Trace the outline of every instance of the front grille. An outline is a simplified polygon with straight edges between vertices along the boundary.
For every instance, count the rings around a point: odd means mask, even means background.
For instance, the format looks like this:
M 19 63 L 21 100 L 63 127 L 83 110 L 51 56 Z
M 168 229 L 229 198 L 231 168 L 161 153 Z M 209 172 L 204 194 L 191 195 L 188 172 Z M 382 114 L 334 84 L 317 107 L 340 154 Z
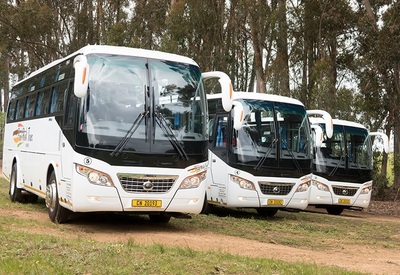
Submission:
M 118 174 L 119 180 L 123 188 L 126 192 L 135 193 L 167 193 L 171 189 L 175 182 L 178 176 L 163 175 L 155 175 L 157 176 L 134 174 Z
M 358 190 L 360 188 L 354 188 L 343 186 L 332 186 L 333 190 L 336 195 L 343 196 L 354 196 Z
M 289 194 L 292 189 L 294 185 L 294 183 L 282 183 L 266 182 L 260 181 L 258 183 L 262 193 L 265 195 L 285 195 Z

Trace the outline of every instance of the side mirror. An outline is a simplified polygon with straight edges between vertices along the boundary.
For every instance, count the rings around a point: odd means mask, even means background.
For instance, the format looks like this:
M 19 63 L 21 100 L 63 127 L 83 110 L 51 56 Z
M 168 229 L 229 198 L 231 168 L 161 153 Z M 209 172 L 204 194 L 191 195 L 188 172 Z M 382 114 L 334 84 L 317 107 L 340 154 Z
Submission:
M 310 116 L 314 115 L 319 115 L 323 117 L 325 124 L 326 133 L 328 138 L 331 138 L 333 134 L 333 121 L 331 116 L 328 112 L 321 110 L 307 110 L 307 114 Z
M 321 127 L 317 125 L 311 125 L 311 127 L 314 132 L 314 143 L 315 147 L 320 148 L 322 146 L 323 138 L 323 131 Z
M 233 101 L 233 88 L 230 77 L 225 73 L 220 71 L 211 71 L 213 72 L 208 72 L 202 73 L 202 76 L 204 80 L 212 78 L 219 78 L 219 82 L 221 86 L 222 99 L 222 103 L 223 109 L 227 112 L 228 112 L 232 109 Z
M 385 153 L 389 153 L 389 140 L 387 135 L 383 133 L 379 132 L 370 132 L 369 135 L 372 136 L 379 136 L 381 137 L 383 141 L 384 149 Z
M 74 83 L 74 94 L 79 98 L 86 96 L 88 87 L 89 69 L 89 65 L 88 65 L 86 56 L 82 55 L 79 55 L 75 57 L 73 65 L 74 65 L 75 72 Z
M 240 102 L 234 101 L 233 104 L 234 105 L 233 112 L 233 126 L 235 130 L 239 130 L 241 129 L 243 125 L 244 115 L 244 111 L 243 106 Z

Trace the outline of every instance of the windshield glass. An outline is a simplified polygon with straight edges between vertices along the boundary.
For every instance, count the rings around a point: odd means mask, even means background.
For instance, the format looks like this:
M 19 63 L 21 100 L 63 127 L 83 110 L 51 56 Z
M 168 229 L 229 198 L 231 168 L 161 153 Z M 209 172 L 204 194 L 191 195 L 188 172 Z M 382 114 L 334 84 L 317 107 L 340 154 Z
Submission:
M 372 150 L 371 141 L 368 137 L 368 131 L 365 129 L 347 126 L 338 125 L 334 125 L 334 132 L 332 138 L 327 138 L 325 133 L 323 142 L 320 148 L 317 149 L 316 158 L 316 166 L 317 172 L 324 172 L 331 171 L 332 168 L 345 168 L 347 167 L 351 169 L 372 169 Z M 324 130 L 324 124 L 319 126 Z
M 310 146 L 310 130 L 305 108 L 300 105 L 286 103 L 257 100 L 240 100 L 243 106 L 245 115 L 243 128 L 233 133 L 237 140 L 232 149 L 237 156 L 239 161 L 244 163 L 251 162 L 257 162 L 257 167 L 264 166 L 277 166 L 276 159 L 283 160 L 290 160 L 291 165 L 298 160 L 311 159 Z
M 207 112 L 200 70 L 197 66 L 168 61 L 155 60 L 136 57 L 109 55 L 89 55 L 88 59 L 90 67 L 89 84 L 89 89 L 86 97 L 80 100 L 78 139 L 78 145 L 102 149 L 116 149 L 120 151 L 169 153 L 176 153 L 177 146 L 189 153 L 197 150 L 192 146 L 188 146 L 188 142 L 200 141 L 204 142 L 206 138 L 206 131 L 205 124 Z M 165 127 L 161 127 L 159 121 L 163 121 Z

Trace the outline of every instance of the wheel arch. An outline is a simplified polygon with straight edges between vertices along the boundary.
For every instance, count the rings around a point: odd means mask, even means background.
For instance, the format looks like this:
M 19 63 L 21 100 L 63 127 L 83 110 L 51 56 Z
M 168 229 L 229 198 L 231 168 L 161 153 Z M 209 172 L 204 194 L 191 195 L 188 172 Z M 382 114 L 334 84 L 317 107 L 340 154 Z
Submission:
M 49 180 L 52 173 L 53 171 L 56 175 L 55 174 L 57 180 L 57 178 L 58 178 L 53 165 L 54 164 L 49 164 L 47 171 L 46 180 L 46 184 L 47 186 L 49 184 Z

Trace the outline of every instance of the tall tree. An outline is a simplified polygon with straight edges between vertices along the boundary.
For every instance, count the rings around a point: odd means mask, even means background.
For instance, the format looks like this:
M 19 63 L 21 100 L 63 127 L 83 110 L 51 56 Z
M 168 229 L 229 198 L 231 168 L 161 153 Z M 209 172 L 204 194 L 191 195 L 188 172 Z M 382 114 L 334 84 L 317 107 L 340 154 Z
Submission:
M 362 105 L 364 110 L 365 117 L 370 119 L 367 122 L 375 128 L 383 125 L 388 134 L 392 128 L 394 136 L 394 183 L 392 187 L 394 191 L 391 193 L 395 199 L 400 198 L 400 113 L 397 104 L 400 98 L 400 50 L 396 44 L 400 37 L 400 20 L 398 16 L 400 9 L 400 3 L 395 1 L 390 4 L 378 2 L 371 6 L 369 1 L 364 0 L 362 5 L 360 5 L 360 12 L 364 15 L 359 22 L 360 35 L 358 37 L 360 45 L 360 55 L 362 63 L 364 69 L 359 72 L 360 78 L 365 80 L 360 82 L 360 90 L 365 100 Z M 385 153 L 382 170 L 386 171 L 387 157 Z M 381 17 L 378 16 L 378 12 L 383 8 L 385 8 Z M 378 20 L 381 20 L 382 24 L 378 25 Z

